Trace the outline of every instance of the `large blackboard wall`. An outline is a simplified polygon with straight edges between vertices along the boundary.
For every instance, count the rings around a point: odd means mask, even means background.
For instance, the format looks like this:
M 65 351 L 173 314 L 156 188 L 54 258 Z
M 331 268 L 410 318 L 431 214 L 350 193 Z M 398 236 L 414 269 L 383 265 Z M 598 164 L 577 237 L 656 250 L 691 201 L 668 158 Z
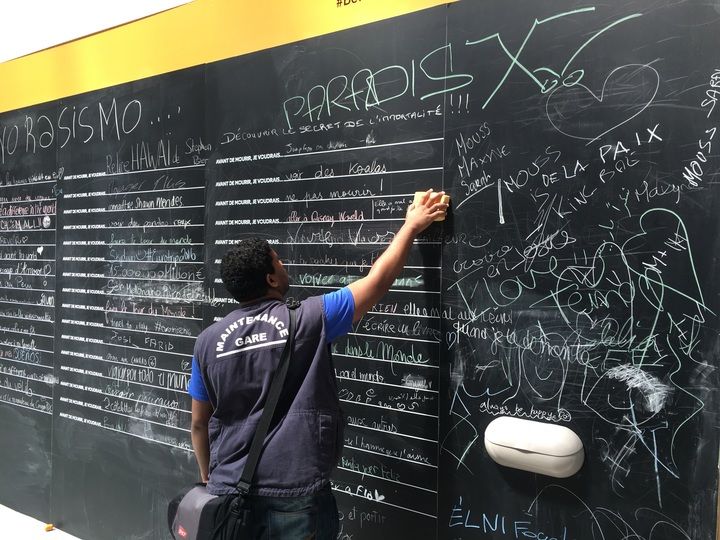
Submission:
M 720 6 L 715 2 L 654 0 L 606 3 L 502 1 L 455 4 L 307 41 L 0 115 L 0 502 L 54 523 L 88 540 L 166 539 L 165 504 L 175 491 L 198 476 L 189 441 L 190 402 L 185 392 L 194 338 L 208 324 L 234 308 L 218 279 L 218 261 L 226 248 L 246 236 L 265 236 L 286 262 L 293 279 L 293 298 L 328 292 L 363 275 L 398 230 L 413 192 L 432 186 L 450 192 L 454 206 L 446 223 L 434 225 L 416 241 L 405 270 L 384 299 L 332 350 L 347 426 L 342 460 L 332 481 L 341 511 L 342 538 L 705 540 L 714 537 L 718 473 L 718 270 L 720 106 Z M 485 454 L 482 435 L 488 423 L 502 414 L 571 427 L 585 444 L 586 464 L 578 474 L 564 481 L 498 467 Z

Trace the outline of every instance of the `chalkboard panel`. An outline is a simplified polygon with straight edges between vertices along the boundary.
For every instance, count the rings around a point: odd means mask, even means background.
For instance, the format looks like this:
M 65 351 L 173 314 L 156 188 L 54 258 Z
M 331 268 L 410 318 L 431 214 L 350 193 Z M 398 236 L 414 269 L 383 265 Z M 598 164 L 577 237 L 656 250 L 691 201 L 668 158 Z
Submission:
M 3 429 L 0 501 L 53 522 L 84 538 L 103 539 L 166 539 L 164 507 L 174 492 L 198 476 L 189 441 L 189 400 L 185 392 L 194 338 L 206 326 L 236 307 L 219 282 L 219 260 L 228 247 L 251 235 L 267 238 L 291 272 L 291 296 L 297 300 L 336 289 L 364 275 L 398 230 L 414 192 L 433 186 L 452 195 L 451 215 L 419 236 L 392 291 L 345 337 L 332 345 L 339 398 L 347 420 L 342 456 L 332 482 L 341 513 L 341 538 L 710 540 L 714 530 L 717 489 L 718 335 L 717 198 L 720 67 L 717 63 L 720 9 L 700 2 L 634 1 L 611 6 L 563 2 L 464 2 L 0 116 L 0 425 Z M 500 467 L 484 452 L 483 437 L 487 423 L 501 414 L 562 425 L 573 429 L 585 444 L 585 466 L 571 479 L 555 479 Z
M 0 148 L 0 426 L 2 430 L 0 472 L 4 484 L 11 489 L 0 494 L 0 502 L 41 517 L 47 517 L 49 510 L 49 489 L 51 474 L 51 448 L 54 383 L 55 305 L 57 183 L 63 172 L 56 165 L 54 140 L 45 135 L 49 119 L 57 115 L 57 104 L 35 107 L 31 113 L 17 112 L 4 114 L 0 118 L 2 141 Z
M 62 241 L 58 247 L 62 270 L 58 283 L 60 343 L 53 471 L 53 511 L 83 538 L 165 538 L 163 508 L 179 484 L 196 479 L 189 438 L 190 400 L 186 393 L 194 340 L 203 326 L 204 278 L 204 180 L 202 140 L 204 125 L 202 70 L 191 70 L 62 101 L 62 110 L 98 112 L 95 136 L 84 145 L 70 144 L 59 150 L 59 162 L 64 165 L 63 206 L 60 222 Z
M 374 25 L 376 38 L 359 48 L 367 29 L 349 31 L 214 64 L 207 69 L 209 131 L 214 134 L 208 189 L 207 253 L 218 319 L 233 308 L 220 282 L 217 262 L 229 245 L 252 235 L 266 237 L 288 268 L 291 279 L 290 296 L 299 299 L 328 292 L 363 276 L 400 227 L 407 207 L 417 188 L 442 185 L 443 151 L 441 106 L 445 67 L 443 10 L 430 17 L 426 14 L 403 18 L 403 34 L 394 33 L 398 20 Z M 440 229 L 437 225 L 419 239 L 406 268 L 383 301 L 345 338 L 332 344 L 340 402 L 347 416 L 344 449 L 332 484 L 342 513 L 342 535 L 351 536 L 404 534 L 423 538 L 436 527 L 440 336 Z M 437 76 L 437 80 L 419 75 L 421 68 Z M 422 103 L 413 95 L 429 94 Z
M 717 413 L 716 372 L 718 288 L 712 276 L 716 273 L 717 192 L 711 184 L 717 172 L 716 129 L 720 121 L 712 97 L 720 81 L 716 56 L 697 54 L 717 47 L 719 10 L 693 2 L 626 2 L 614 4 L 484 2 L 482 6 L 466 2 L 449 11 L 448 34 L 456 70 L 475 75 L 473 82 L 450 96 L 445 136 L 446 181 L 454 200 L 454 232 L 443 253 L 443 304 L 454 313 L 444 328 L 450 368 L 443 386 L 451 396 L 444 411 L 442 469 L 455 474 L 441 475 L 441 536 L 455 538 L 502 538 L 529 534 L 552 538 L 619 538 L 708 539 L 714 537 L 717 437 L 711 434 Z M 563 481 L 493 466 L 482 448 L 483 431 L 499 414 L 552 422 L 572 428 L 584 441 L 587 463 L 576 476 Z

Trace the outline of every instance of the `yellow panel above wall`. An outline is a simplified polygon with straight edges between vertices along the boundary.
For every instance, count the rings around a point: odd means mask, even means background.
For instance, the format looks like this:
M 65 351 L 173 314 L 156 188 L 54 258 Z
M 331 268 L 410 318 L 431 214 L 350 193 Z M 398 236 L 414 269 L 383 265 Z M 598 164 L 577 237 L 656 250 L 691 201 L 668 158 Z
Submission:
M 0 80 L 2 84 L 0 95 L 0 112 L 14 109 L 88 91 L 243 54 L 376 21 L 451 2 L 456 0 L 287 0 L 273 2 L 253 0 L 196 0 L 189 4 L 125 25 L 24 57 L 0 64 Z

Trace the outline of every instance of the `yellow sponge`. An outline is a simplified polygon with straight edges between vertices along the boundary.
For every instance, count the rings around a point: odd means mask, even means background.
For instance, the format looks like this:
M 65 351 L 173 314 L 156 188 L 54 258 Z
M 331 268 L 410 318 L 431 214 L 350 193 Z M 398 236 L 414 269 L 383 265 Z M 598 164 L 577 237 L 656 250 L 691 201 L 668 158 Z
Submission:
M 425 194 L 425 191 L 419 191 L 414 193 L 414 198 L 413 203 L 416 205 Z M 450 199 L 450 195 L 442 195 L 440 202 L 442 203 L 449 204 Z M 437 221 L 445 221 L 445 215 L 444 215 L 434 220 Z

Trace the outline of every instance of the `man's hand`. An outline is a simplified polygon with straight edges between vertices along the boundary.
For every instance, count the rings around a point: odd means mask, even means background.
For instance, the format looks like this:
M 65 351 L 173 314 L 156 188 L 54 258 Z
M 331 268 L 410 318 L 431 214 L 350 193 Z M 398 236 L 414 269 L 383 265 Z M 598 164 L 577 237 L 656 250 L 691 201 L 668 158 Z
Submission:
M 408 207 L 405 223 L 416 235 L 425 230 L 431 223 L 439 218 L 444 218 L 447 212 L 448 204 L 442 202 L 445 191 L 435 192 L 430 188 L 419 200 Z
M 434 192 L 431 188 L 415 203 L 410 205 L 408 209 L 405 222 L 394 238 L 387 250 L 375 261 L 367 276 L 352 283 L 348 287 L 352 293 L 355 305 L 354 322 L 360 320 L 380 299 L 388 290 L 403 268 L 410 248 L 416 236 L 427 228 L 436 219 L 443 217 L 446 213 L 448 207 L 446 203 L 441 202 L 444 192 Z
M 201 481 L 207 483 L 209 476 L 209 458 L 210 454 L 208 426 L 210 418 L 213 412 L 212 406 L 209 402 L 192 399 L 191 416 L 191 439 L 194 451 L 200 472 Z

